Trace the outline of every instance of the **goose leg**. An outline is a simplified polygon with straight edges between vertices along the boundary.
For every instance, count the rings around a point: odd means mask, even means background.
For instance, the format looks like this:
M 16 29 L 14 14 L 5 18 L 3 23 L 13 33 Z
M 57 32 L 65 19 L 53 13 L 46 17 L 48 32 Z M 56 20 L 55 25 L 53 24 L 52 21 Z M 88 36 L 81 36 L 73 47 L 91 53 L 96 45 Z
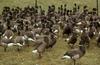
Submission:
M 26 46 L 29 47 L 29 42 L 30 41 L 26 40 Z
M 100 47 L 100 43 L 98 42 L 97 41 L 97 46 Z
M 19 52 L 21 49 L 20 45 L 19 47 L 18 45 L 17 51 Z
M 4 46 L 4 52 L 8 51 L 7 50 L 7 46 Z
M 17 50 L 19 53 L 20 50 L 18 46 Z
M 76 65 L 76 60 L 72 60 L 74 61 L 74 65 Z
M 87 43 L 87 47 L 88 49 L 90 45 L 88 44 L 90 43 Z
M 39 59 L 43 58 L 42 57 L 42 55 L 39 51 Z
M 74 44 L 71 44 L 71 49 L 75 48 L 74 47 Z

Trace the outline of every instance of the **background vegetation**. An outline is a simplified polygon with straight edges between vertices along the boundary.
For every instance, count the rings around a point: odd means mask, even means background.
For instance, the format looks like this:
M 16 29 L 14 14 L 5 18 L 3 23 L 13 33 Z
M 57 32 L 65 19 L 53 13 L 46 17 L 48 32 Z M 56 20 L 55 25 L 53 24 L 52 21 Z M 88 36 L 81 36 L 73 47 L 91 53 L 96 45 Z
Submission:
M 96 0 L 38 0 L 38 5 L 43 5 L 41 6 L 45 9 L 47 9 L 48 5 L 52 5 L 53 4 L 57 6 L 60 6 L 62 4 L 67 4 L 68 9 L 69 8 L 72 8 L 73 4 L 76 3 L 81 6 L 88 5 L 90 10 L 91 9 L 94 7 L 96 7 Z M 6 6 L 14 7 L 18 6 L 23 7 L 28 6 L 26 5 L 34 6 L 35 0 L 0 0 L 0 11 L 2 11 L 3 7 Z M 99 2 L 99 9 L 100 7 L 100 0 L 98 0 Z

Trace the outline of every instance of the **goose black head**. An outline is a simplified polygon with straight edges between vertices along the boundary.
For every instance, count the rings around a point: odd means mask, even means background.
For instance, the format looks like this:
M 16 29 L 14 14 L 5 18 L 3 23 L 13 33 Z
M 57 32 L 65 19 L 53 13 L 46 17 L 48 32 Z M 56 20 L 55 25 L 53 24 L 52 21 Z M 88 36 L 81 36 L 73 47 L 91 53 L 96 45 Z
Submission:
M 7 29 L 10 29 L 10 27 L 9 25 Z
M 19 30 L 18 33 L 19 37 L 21 33 L 20 32 Z

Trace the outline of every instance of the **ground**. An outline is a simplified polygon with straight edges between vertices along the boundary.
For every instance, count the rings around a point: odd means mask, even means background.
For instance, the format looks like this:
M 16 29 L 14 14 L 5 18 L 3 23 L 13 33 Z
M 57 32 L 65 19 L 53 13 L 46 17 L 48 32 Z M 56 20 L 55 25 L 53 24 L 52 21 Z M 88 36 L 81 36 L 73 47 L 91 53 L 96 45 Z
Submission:
M 34 54 L 32 54 L 33 47 L 26 48 L 21 51 L 22 52 L 17 52 L 16 49 L 16 47 L 12 47 L 7 49 L 7 52 L 5 52 L 3 51 L 3 47 L 0 47 L 0 65 L 73 65 L 72 61 L 70 60 L 62 60 L 61 58 L 66 51 L 70 50 L 68 47 L 67 43 L 60 37 L 57 41 L 57 44 L 51 49 L 46 50 L 46 51 L 43 55 L 42 59 L 38 59 L 38 56 Z M 96 41 L 92 40 L 91 39 L 91 44 L 90 48 L 87 49 L 85 56 L 84 56 L 79 60 L 77 60 L 77 65 L 100 65 L 100 47 L 99 49 L 96 45 Z
M 7 49 L 7 52 L 5 52 L 3 51 L 3 47 L 0 47 L 0 65 L 72 65 L 72 61 L 70 60 L 62 60 L 61 58 L 66 51 L 69 50 L 69 49 L 66 42 L 64 42 L 64 41 L 61 37 L 57 40 L 57 44 L 51 49 L 45 50 L 47 51 L 43 54 L 43 58 L 42 59 L 38 59 L 37 56 L 37 55 L 32 54 L 33 47 L 26 48 L 20 52 L 16 52 L 16 48 L 14 47 Z M 77 65 L 100 65 L 100 47 L 99 49 L 96 45 L 96 41 L 92 40 L 91 41 L 91 45 L 89 49 L 87 49 L 87 51 L 85 55 L 86 56 L 84 56 L 79 60 L 77 60 Z M 91 10 L 92 7 L 96 7 L 95 2 L 95 0 L 90 1 L 92 0 L 65 0 L 67 1 L 63 0 L 38 0 L 38 2 L 39 4 L 37 5 L 41 5 L 45 8 L 43 9 L 47 9 L 47 5 L 56 4 L 54 5 L 59 6 L 61 4 L 65 4 L 65 3 L 71 6 L 67 7 L 70 8 L 74 5 L 72 3 L 76 2 L 78 4 L 82 6 L 86 4 L 88 5 Z M 34 5 L 34 0 L 0 0 L 0 14 L 1 12 L 3 7 L 6 6 L 16 7 L 17 6 L 23 7 L 27 5 Z

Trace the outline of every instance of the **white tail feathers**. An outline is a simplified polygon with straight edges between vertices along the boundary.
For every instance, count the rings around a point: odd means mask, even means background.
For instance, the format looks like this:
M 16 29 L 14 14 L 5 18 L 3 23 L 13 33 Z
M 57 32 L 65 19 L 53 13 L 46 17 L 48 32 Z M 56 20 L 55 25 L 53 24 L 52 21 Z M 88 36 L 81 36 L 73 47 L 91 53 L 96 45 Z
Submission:
M 24 46 L 22 44 L 18 43 L 14 44 L 16 43 L 10 43 L 9 42 L 8 47 L 15 46 Z
M 68 41 L 69 41 L 69 38 L 65 39 Z
M 100 22 L 99 23 L 100 25 Z
M 88 28 L 85 28 L 85 30 L 88 30 Z
M 81 31 L 78 29 L 75 30 L 79 33 Z
M 31 51 L 35 54 L 39 52 L 36 50 Z
M 83 33 L 83 30 L 79 31 L 82 33 Z
M 6 35 L 4 38 L 8 39 L 8 37 Z
M 83 33 L 83 30 L 77 29 L 76 28 L 76 32 L 81 33 Z
M 39 37 L 41 35 L 37 34 L 36 33 L 36 37 Z
M 10 36 L 9 39 L 12 39 L 13 36 Z
M 10 36 L 9 38 L 6 36 L 3 38 L 10 39 L 12 39 L 13 36 Z
M 24 46 L 22 44 L 18 43 L 16 44 L 19 46 Z
M 100 32 L 99 33 L 100 35 Z
M 61 58 L 63 59 L 71 59 L 71 57 L 67 55 L 66 55 Z
M 36 41 L 31 38 L 28 38 L 29 41 Z
M 23 35 L 22 39 L 25 40 L 26 39 Z
M 83 23 L 80 22 L 78 23 L 77 24 L 77 25 L 81 25 Z
M 93 32 L 94 35 L 97 33 Z
M 59 30 L 55 30 L 54 33 L 57 33 L 58 31 Z
M 14 46 L 14 43 L 10 43 L 9 42 L 8 47 Z

